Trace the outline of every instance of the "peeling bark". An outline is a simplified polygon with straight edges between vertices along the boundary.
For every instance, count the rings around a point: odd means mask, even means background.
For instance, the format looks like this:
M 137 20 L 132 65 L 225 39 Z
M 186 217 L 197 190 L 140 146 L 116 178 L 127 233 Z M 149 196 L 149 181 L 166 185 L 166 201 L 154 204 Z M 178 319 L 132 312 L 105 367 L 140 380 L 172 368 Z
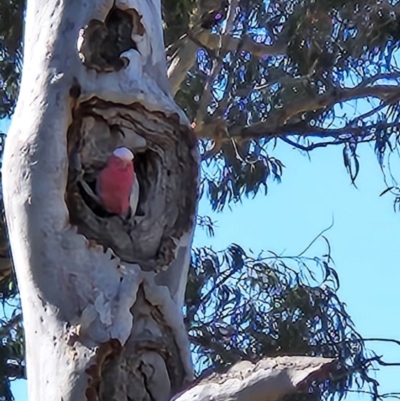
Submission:
M 14 261 L 21 294 L 26 338 L 27 373 L 30 400 L 167 400 L 193 378 L 187 334 L 183 323 L 182 308 L 196 211 L 198 158 L 195 138 L 183 113 L 173 101 L 167 80 L 159 1 L 94 1 L 90 2 L 42 0 L 28 3 L 26 21 L 25 52 L 20 97 L 6 142 L 3 169 L 4 203 Z M 93 182 L 116 146 L 126 146 L 136 153 L 136 170 L 141 189 L 138 212 L 126 220 L 105 213 L 95 198 Z

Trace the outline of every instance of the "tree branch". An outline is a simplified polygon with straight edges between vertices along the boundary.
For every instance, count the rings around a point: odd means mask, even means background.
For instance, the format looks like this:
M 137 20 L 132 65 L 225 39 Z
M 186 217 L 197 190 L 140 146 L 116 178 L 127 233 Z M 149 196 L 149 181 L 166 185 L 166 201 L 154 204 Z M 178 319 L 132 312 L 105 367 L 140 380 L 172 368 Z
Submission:
M 341 102 L 362 98 L 373 97 L 379 99 L 387 105 L 397 102 L 400 98 L 400 88 L 392 85 L 378 85 L 370 87 L 359 86 L 352 88 L 348 88 L 336 91 L 332 93 L 308 99 L 304 98 L 293 101 L 291 105 L 284 107 L 266 120 L 246 127 L 240 126 L 233 126 L 228 129 L 228 134 L 221 140 L 225 141 L 236 139 L 248 140 L 291 135 L 313 136 L 322 138 L 331 137 L 335 138 L 339 135 L 345 133 L 357 136 L 364 135 L 369 128 L 377 128 L 377 123 L 362 127 L 356 126 L 351 122 L 342 128 L 334 129 L 327 129 L 310 125 L 304 121 L 289 123 L 290 119 L 303 113 L 323 109 L 329 109 Z M 196 131 L 197 137 L 201 139 L 215 139 L 215 129 L 221 125 L 221 119 L 216 119 L 204 125 L 200 130 Z M 378 112 L 383 106 L 380 106 L 374 110 Z M 387 124 L 388 127 L 394 124 Z
M 181 45 L 172 57 L 172 61 L 168 69 L 168 75 L 172 88 L 172 93 L 176 94 L 181 84 L 189 71 L 195 63 L 197 55 L 197 51 L 200 45 L 206 49 L 214 51 L 218 50 L 220 47 L 224 47 L 227 51 L 233 51 L 238 48 L 239 44 L 243 50 L 250 53 L 255 57 L 260 58 L 267 56 L 273 56 L 285 54 L 286 50 L 286 43 L 277 42 L 271 45 L 255 42 L 252 38 L 247 36 L 239 39 L 234 37 L 228 33 L 220 35 L 212 33 L 208 30 L 200 30 L 196 32 L 194 30 L 190 31 L 188 35 L 181 39 Z
M 189 70 L 191 69 L 195 62 L 197 57 L 197 51 L 201 44 L 196 40 L 191 39 L 193 36 L 199 38 L 204 31 L 207 31 L 202 27 L 203 19 L 209 17 L 212 12 L 221 8 L 221 0 L 207 1 L 203 1 L 199 0 L 197 3 L 197 8 L 193 14 L 191 27 L 188 34 L 183 36 L 174 47 L 177 46 L 177 49 L 171 59 L 171 63 L 168 68 L 167 73 L 171 86 L 173 96 L 177 93 L 182 82 L 185 78 Z
M 290 119 L 302 113 L 318 110 L 332 108 L 335 104 L 346 101 L 369 97 L 377 98 L 388 104 L 395 102 L 400 98 L 400 87 L 389 85 L 378 85 L 371 87 L 357 87 L 349 89 L 344 89 L 339 91 L 309 99 L 300 98 L 297 102 L 293 102 L 289 107 L 285 107 L 275 116 L 268 122 L 260 122 L 248 127 L 240 128 L 236 127 L 231 133 L 232 137 L 239 136 L 245 139 L 252 139 L 256 137 L 262 137 L 264 133 L 272 128 L 275 130 L 281 126 L 289 126 L 287 123 Z M 320 133 L 323 129 L 316 128 Z M 332 132 L 332 130 L 323 130 L 326 132 Z
M 185 37 L 181 39 L 181 45 L 172 57 L 172 61 L 168 68 L 168 75 L 172 90 L 172 94 L 175 95 L 178 91 L 181 84 L 185 78 L 188 72 L 192 67 L 196 61 L 197 53 L 199 46 L 195 43 L 186 35 Z
M 221 43 L 219 43 L 218 50 L 218 58 L 213 60 L 213 66 L 211 72 L 207 79 L 196 115 L 195 120 L 195 129 L 198 130 L 202 127 L 207 115 L 207 108 L 211 102 L 212 96 L 212 88 L 215 80 L 221 71 L 222 67 L 222 59 L 226 56 L 228 49 Z M 235 18 L 239 4 L 239 0 L 230 0 L 229 6 L 227 14 L 227 19 L 225 27 L 222 33 L 223 35 L 225 34 L 229 35 L 233 34 Z
M 277 401 L 289 394 L 301 391 L 307 391 L 310 383 L 315 380 L 322 380 L 328 378 L 330 373 L 337 367 L 333 359 L 314 357 L 292 356 L 283 356 L 285 357 L 267 358 L 263 359 L 255 364 L 249 361 L 242 361 L 236 364 L 225 373 L 221 374 L 213 373 L 207 377 L 195 382 L 187 389 L 173 397 L 170 401 L 188 401 L 195 398 L 199 401 L 207 401 L 218 398 L 219 401 L 256 401 L 260 400 L 269 401 Z

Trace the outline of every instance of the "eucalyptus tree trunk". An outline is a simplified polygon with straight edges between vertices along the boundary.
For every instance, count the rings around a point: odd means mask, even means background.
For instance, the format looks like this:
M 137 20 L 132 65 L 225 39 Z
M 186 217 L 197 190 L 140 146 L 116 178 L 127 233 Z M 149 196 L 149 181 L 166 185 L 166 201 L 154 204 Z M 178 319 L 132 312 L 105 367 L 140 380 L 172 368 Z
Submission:
M 196 211 L 198 158 L 196 143 L 185 116 L 172 99 L 167 79 L 160 6 L 159 0 L 28 0 L 26 17 L 24 62 L 20 95 L 6 142 L 3 173 L 4 200 L 11 247 L 21 295 L 26 339 L 26 356 L 29 398 L 33 401 L 128 400 L 167 400 L 193 378 L 187 334 L 183 322 L 182 308 Z M 126 146 L 136 153 L 135 166 L 141 190 L 137 214 L 128 220 L 105 214 L 93 200 L 93 182 L 116 146 Z

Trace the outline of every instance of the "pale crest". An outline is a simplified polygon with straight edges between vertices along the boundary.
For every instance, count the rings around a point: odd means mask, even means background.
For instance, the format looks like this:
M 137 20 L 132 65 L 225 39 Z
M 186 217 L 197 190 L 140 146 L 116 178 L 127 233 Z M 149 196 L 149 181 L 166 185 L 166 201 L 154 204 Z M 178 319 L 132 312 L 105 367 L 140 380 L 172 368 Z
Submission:
M 123 160 L 127 161 L 131 161 L 134 159 L 134 155 L 133 154 L 128 148 L 124 147 L 119 147 L 121 148 L 116 148 L 113 153 L 113 155 Z

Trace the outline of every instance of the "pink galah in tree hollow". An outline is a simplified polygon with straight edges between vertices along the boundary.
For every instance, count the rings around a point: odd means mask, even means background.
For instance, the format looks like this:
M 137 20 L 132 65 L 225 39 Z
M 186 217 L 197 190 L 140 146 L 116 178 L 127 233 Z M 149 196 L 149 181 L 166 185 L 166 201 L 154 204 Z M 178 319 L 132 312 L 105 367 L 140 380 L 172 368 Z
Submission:
M 115 148 L 113 153 L 109 158 L 106 166 L 98 175 L 96 188 L 97 194 L 104 208 L 107 212 L 125 217 L 129 216 L 129 211 L 131 208 L 131 216 L 135 215 L 136 210 L 139 198 L 139 184 L 134 169 L 133 161 L 134 157 L 133 153 L 126 147 Z

